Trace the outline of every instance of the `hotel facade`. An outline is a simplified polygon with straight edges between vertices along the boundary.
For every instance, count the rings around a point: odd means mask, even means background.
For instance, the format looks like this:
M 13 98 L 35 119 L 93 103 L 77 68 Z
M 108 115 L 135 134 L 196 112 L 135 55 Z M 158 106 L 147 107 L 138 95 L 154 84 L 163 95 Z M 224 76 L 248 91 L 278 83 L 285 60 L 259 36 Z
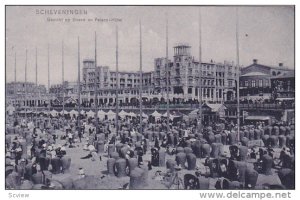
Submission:
M 170 101 L 182 102 L 193 101 L 198 101 L 200 97 L 199 87 L 200 83 L 200 76 L 202 73 L 202 100 L 206 102 L 215 103 L 219 103 L 236 98 L 236 94 L 235 83 L 237 67 L 228 62 L 220 63 L 212 61 L 202 63 L 202 69 L 200 69 L 199 63 L 191 54 L 191 46 L 184 44 L 179 44 L 174 47 L 174 55 L 172 59 L 160 58 L 154 59 L 154 71 L 146 72 L 142 72 L 142 95 L 143 101 L 161 101 L 165 102 L 167 98 L 167 81 L 169 81 L 169 95 Z M 119 71 L 119 78 L 117 82 L 117 72 L 110 70 L 108 66 L 95 66 L 94 60 L 87 59 L 83 61 L 83 77 L 81 91 L 81 102 L 88 104 L 94 103 L 103 104 L 114 104 L 116 101 L 115 95 L 118 87 L 119 97 L 119 103 L 131 103 L 139 99 L 140 76 L 140 72 L 131 72 Z M 117 83 L 119 84 L 117 88 Z

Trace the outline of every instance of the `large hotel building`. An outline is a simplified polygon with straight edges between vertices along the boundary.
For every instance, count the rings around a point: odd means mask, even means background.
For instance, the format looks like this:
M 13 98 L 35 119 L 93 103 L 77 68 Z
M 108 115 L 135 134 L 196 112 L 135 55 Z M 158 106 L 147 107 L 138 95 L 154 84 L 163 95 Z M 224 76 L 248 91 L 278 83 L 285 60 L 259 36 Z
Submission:
M 182 101 L 199 100 L 199 84 L 200 70 L 202 70 L 202 100 L 208 102 L 221 102 L 229 100 L 233 100 L 236 96 L 235 87 L 236 72 L 237 68 L 231 63 L 227 62 L 221 63 L 217 63 L 213 61 L 202 63 L 202 69 L 200 69 L 199 62 L 195 60 L 191 53 L 191 46 L 185 44 L 175 45 L 173 59 L 167 62 L 166 58 L 156 58 L 154 62 L 154 71 L 142 73 L 142 95 L 143 101 L 155 100 L 166 101 L 167 85 L 167 81 L 169 81 L 169 96 L 170 100 Z M 117 75 L 116 71 L 111 71 L 108 66 L 95 66 L 94 60 L 83 60 L 83 77 L 81 90 L 82 94 L 81 101 L 87 103 L 99 102 L 100 104 L 115 103 L 115 94 L 117 86 Z M 136 100 L 139 96 L 140 72 L 131 72 L 119 71 L 119 99 L 120 103 L 129 103 Z

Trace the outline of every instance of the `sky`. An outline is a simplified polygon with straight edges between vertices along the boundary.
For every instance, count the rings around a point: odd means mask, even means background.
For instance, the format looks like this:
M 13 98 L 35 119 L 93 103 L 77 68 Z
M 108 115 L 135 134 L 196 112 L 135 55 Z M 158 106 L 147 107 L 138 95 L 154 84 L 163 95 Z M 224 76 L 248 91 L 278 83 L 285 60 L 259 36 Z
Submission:
M 166 18 L 168 18 L 169 29 L 168 33 L 169 43 L 168 55 L 171 59 L 173 55 L 173 46 L 179 43 L 188 43 L 191 47 L 191 53 L 197 61 L 199 57 L 199 9 L 201 13 L 202 51 L 202 60 L 207 62 L 211 60 L 218 62 L 236 62 L 236 7 L 230 6 L 207 6 L 203 7 L 191 6 L 70 6 L 6 6 L 6 82 L 14 81 L 15 52 L 16 53 L 17 81 L 25 81 L 25 53 L 28 49 L 27 76 L 28 81 L 35 82 L 35 51 L 37 47 L 38 84 L 43 84 L 47 86 L 48 80 L 47 46 L 50 46 L 50 84 L 58 84 L 62 83 L 62 40 L 64 44 L 64 81 L 77 81 L 78 46 L 77 41 L 79 36 L 80 42 L 80 54 L 81 60 L 88 58 L 94 58 L 94 35 L 97 31 L 97 65 L 109 66 L 111 70 L 115 70 L 116 34 L 115 36 L 116 25 L 118 25 L 119 35 L 119 71 L 139 71 L 139 20 L 142 24 L 142 61 L 143 71 L 150 71 L 154 69 L 154 58 L 166 57 Z M 282 62 L 286 67 L 294 69 L 294 6 L 238 6 L 239 24 L 239 46 L 240 64 L 244 66 L 250 65 L 253 59 L 257 59 L 258 63 L 275 66 Z M 65 10 L 64 9 L 85 10 L 88 14 L 75 15 L 37 14 L 37 10 Z M 49 22 L 46 18 L 59 19 L 70 19 L 70 22 L 53 21 Z M 74 18 L 79 19 L 85 19 L 85 21 L 73 21 Z M 103 20 L 97 22 L 95 18 Z

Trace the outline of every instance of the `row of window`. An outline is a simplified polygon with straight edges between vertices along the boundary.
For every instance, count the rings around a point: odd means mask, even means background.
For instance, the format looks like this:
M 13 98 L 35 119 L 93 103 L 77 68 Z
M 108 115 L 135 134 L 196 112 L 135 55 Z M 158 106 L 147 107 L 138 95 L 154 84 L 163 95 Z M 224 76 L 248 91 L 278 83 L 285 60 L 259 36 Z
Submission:
M 269 84 L 269 80 L 262 81 L 264 80 L 261 79 L 259 80 L 250 80 L 252 81 L 245 80 L 244 82 L 244 86 L 247 87 L 263 87 L 263 86 L 267 87 L 271 86 Z

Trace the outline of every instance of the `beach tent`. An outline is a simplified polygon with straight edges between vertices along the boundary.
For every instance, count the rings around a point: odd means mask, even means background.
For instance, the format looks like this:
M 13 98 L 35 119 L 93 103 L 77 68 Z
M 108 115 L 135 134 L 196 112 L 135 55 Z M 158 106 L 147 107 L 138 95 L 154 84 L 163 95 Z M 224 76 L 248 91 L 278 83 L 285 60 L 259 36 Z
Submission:
M 11 105 L 9 105 L 6 109 L 6 110 L 8 114 L 9 115 L 13 115 L 13 114 L 15 111 L 15 107 Z
M 78 111 L 75 111 L 74 109 L 72 110 L 68 113 L 72 116 L 74 115 L 77 116 L 78 115 Z
M 142 115 L 143 118 L 148 118 L 149 116 L 143 112 Z
M 171 111 L 169 115 L 169 116 L 172 121 L 175 117 L 175 116 L 171 114 Z M 162 117 L 168 118 L 167 117 L 167 112 L 163 114 Z
M 108 118 L 108 119 L 113 120 L 111 119 L 115 119 L 116 115 L 116 113 L 111 110 L 109 110 L 107 114 L 106 114 Z
M 198 115 L 199 109 L 196 109 L 192 111 L 188 114 L 188 117 L 194 119 L 198 117 Z
M 132 112 L 129 112 L 128 116 L 129 115 L 131 117 L 136 117 L 138 115 Z
M 63 110 L 59 112 L 61 115 L 65 114 L 63 115 L 69 114 L 69 112 L 65 110 Z
M 95 116 L 95 112 L 94 112 L 91 110 L 86 113 L 88 117 L 94 117 Z
M 82 110 L 81 109 L 80 114 L 84 115 L 86 113 L 84 112 L 86 111 Z
M 105 118 L 106 112 L 102 111 L 104 110 L 99 110 L 97 115 L 100 120 L 106 119 Z
M 40 115 L 42 114 L 45 115 L 49 114 L 49 111 L 45 111 L 47 110 L 43 111 L 38 111 L 35 113 Z
M 50 114 L 53 116 L 55 116 L 59 113 L 55 110 L 51 110 L 53 111 L 50 111 Z
M 159 113 L 160 112 L 155 111 L 150 115 L 156 118 L 159 118 L 163 115 Z
M 123 110 L 121 112 L 120 111 L 118 115 L 122 118 L 126 118 L 124 117 L 129 116 L 129 113 L 128 113 Z

